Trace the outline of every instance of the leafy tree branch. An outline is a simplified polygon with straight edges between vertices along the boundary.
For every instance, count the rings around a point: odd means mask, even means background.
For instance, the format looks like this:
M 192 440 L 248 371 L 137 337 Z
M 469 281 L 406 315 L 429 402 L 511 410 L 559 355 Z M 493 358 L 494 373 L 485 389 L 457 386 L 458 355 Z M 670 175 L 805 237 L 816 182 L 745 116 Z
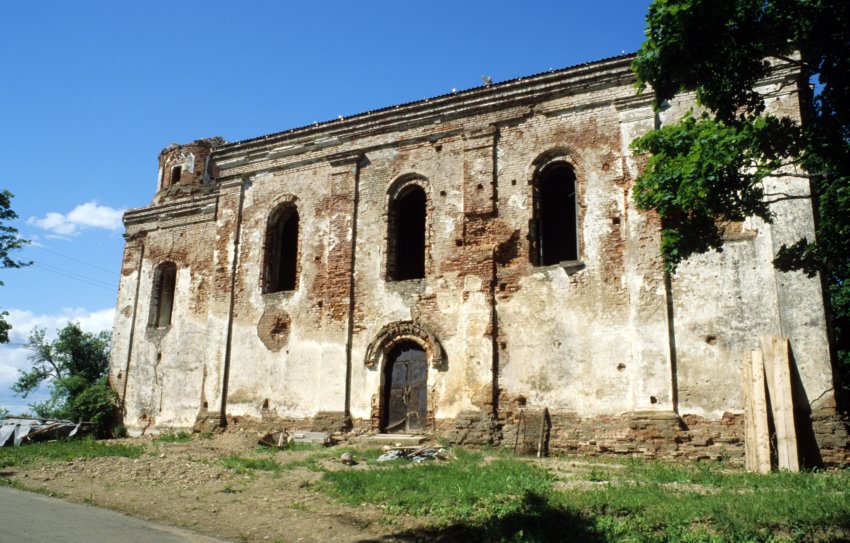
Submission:
M 826 281 L 839 359 L 844 360 L 845 382 L 850 383 L 850 53 L 850 3 L 846 0 L 653 0 L 647 16 L 646 39 L 633 64 L 639 90 L 653 89 L 656 109 L 681 92 L 693 92 L 704 112 L 698 117 L 689 116 L 647 134 L 634 143 L 635 150 L 653 154 L 644 173 L 636 180 L 635 197 L 639 208 L 656 211 L 662 219 L 662 249 L 666 267 L 671 271 L 693 254 L 722 249 L 721 222 L 751 216 L 773 221 L 770 205 L 783 200 L 764 193 L 764 179 L 791 175 L 778 169 L 792 165 L 801 169 L 799 177 L 808 179 L 815 211 L 815 235 L 786 244 L 778 251 L 773 264 L 781 271 L 799 270 L 811 276 L 821 273 Z M 800 119 L 779 118 L 767 113 L 767 99 L 758 85 L 778 69 L 794 74 L 800 106 Z
M 28 359 L 31 363 L 30 370 L 19 370 L 20 376 L 12 388 L 16 394 L 26 397 L 44 384 L 50 388 L 50 399 L 30 406 L 38 416 L 92 422 L 98 434 L 107 435 L 110 426 L 115 420 L 115 395 L 107 382 L 108 365 L 111 340 L 111 334 L 107 331 L 94 334 L 82 331 L 78 323 L 68 323 L 58 334 L 55 340 L 47 341 L 44 329 L 35 328 L 32 332 L 26 347 L 29 351 Z
M 30 242 L 19 237 L 17 228 L 8 225 L 7 221 L 16 220 L 18 216 L 11 207 L 12 192 L 3 189 L 0 193 L 0 268 L 18 268 L 29 266 L 30 262 L 13 259 L 10 254 L 21 249 Z M 8 343 L 11 326 L 5 319 L 9 313 L 3 310 L 0 314 L 0 343 Z M 4 284 L 0 279 L 0 287 Z

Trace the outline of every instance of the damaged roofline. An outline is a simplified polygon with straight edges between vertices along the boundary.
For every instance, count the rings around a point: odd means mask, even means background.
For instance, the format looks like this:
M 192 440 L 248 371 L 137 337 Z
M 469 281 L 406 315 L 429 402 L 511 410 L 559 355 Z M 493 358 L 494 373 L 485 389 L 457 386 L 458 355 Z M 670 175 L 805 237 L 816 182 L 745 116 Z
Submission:
M 426 108 L 430 112 L 426 117 L 440 117 L 444 111 L 452 110 L 456 115 L 458 103 L 468 102 L 471 108 L 486 107 L 497 100 L 503 104 L 506 97 L 522 88 L 556 85 L 561 88 L 566 84 L 582 82 L 585 77 L 592 87 L 607 86 L 612 80 L 618 81 L 624 76 L 633 78 L 631 66 L 636 52 L 595 61 L 512 79 L 487 86 L 482 86 L 360 113 L 339 119 L 330 120 L 222 145 L 214 150 L 214 154 L 224 159 L 231 153 L 243 153 L 247 150 L 298 138 L 325 133 L 330 137 L 338 137 L 346 132 L 354 134 L 364 128 L 378 129 L 390 126 L 399 120 Z M 599 72 L 610 71 L 613 78 L 599 79 Z M 532 95 L 536 89 L 527 89 Z M 526 98 L 521 95 L 516 98 Z

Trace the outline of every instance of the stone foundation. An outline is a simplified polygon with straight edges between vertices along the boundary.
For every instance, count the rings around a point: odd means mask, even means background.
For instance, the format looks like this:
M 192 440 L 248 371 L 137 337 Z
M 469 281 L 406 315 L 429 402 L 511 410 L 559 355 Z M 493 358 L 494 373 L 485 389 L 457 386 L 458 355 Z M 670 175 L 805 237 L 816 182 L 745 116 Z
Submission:
M 586 456 L 624 455 L 666 460 L 726 460 L 735 465 L 744 465 L 744 414 L 725 413 L 720 419 L 709 419 L 694 415 L 679 415 L 672 412 L 641 411 L 614 416 L 583 418 L 572 412 L 544 412 L 538 409 L 524 408 L 511 413 L 509 418 L 495 419 L 485 412 L 464 411 L 455 419 L 437 419 L 422 433 L 456 446 L 499 446 L 521 454 L 536 454 L 543 429 L 544 453 Z M 798 416 L 798 423 L 801 463 L 803 468 L 850 466 L 850 418 L 831 409 L 813 412 L 806 424 L 804 415 Z M 323 431 L 343 440 L 378 433 L 369 419 L 348 419 L 343 412 L 321 412 L 311 419 L 285 419 L 266 411 L 261 420 L 239 417 L 227 417 L 228 426 L 260 426 L 272 429 Z M 194 432 L 220 430 L 220 415 L 216 412 L 202 412 L 193 428 Z
M 727 459 L 736 464 L 743 464 L 744 452 L 743 415 L 726 413 L 720 420 L 711 420 L 691 415 L 680 416 L 671 412 L 644 411 L 614 416 L 601 416 L 593 418 L 583 418 L 574 413 L 566 412 L 550 412 L 551 425 L 548 449 L 549 453 L 561 453 L 585 456 L 616 455 L 640 456 L 647 458 L 669 459 L 714 460 Z M 533 427 L 527 423 L 524 433 L 517 416 L 503 426 L 503 447 L 522 447 L 523 442 L 527 453 L 529 438 L 539 437 L 541 417 L 529 417 L 538 423 Z
M 474 411 L 462 412 L 456 419 L 441 419 L 437 421 L 436 428 L 438 435 L 452 445 L 487 445 L 498 444 L 500 440 L 498 423 L 486 413 Z
M 826 467 L 844 467 L 850 465 L 850 418 L 847 413 L 838 413 L 832 409 L 824 409 L 812 412 L 811 420 L 814 437 L 822 465 Z

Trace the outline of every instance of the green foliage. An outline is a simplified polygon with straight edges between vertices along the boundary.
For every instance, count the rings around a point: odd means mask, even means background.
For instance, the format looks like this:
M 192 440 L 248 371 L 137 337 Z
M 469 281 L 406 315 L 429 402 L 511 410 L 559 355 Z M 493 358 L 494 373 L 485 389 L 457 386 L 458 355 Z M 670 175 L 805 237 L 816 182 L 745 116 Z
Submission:
M 845 0 L 654 0 L 647 16 L 647 38 L 633 63 L 640 90 L 652 85 L 657 109 L 680 91 L 695 91 L 699 104 L 708 110 L 696 119 L 688 116 L 675 125 L 665 126 L 634 142 L 637 151 L 657 153 L 635 184 L 636 199 L 640 208 L 656 210 L 663 221 L 663 254 L 669 271 L 691 255 L 721 248 L 723 221 L 736 220 L 748 215 L 770 220 L 770 212 L 756 202 L 761 194 L 766 202 L 795 196 L 764 193 L 764 174 L 780 166 L 798 175 L 808 174 L 815 200 L 816 239 L 801 239 L 780 249 L 773 263 L 782 271 L 801 270 L 811 276 L 819 272 L 826 277 L 834 321 L 839 361 L 850 362 L 850 195 L 850 54 L 850 3 Z M 794 120 L 766 115 L 765 98 L 755 88 L 759 81 L 770 75 L 776 64 L 796 67 L 802 119 Z M 844 365 L 846 377 L 850 377 L 850 365 Z
M 792 130 L 793 121 L 768 117 L 759 117 L 743 124 L 725 124 L 704 113 L 698 118 L 688 115 L 679 122 L 653 131 L 635 141 L 634 147 L 637 151 L 651 154 L 645 174 L 640 177 L 635 187 L 635 199 L 639 208 L 656 210 L 663 219 L 662 248 L 670 272 L 684 259 L 692 254 L 722 248 L 723 222 L 742 220 L 749 216 L 757 216 L 767 221 L 772 218 L 762 181 L 782 165 L 782 160 L 799 147 Z
M 12 388 L 15 393 L 25 397 L 44 383 L 48 383 L 50 388 L 50 398 L 43 402 L 31 405 L 37 416 L 91 422 L 97 435 L 104 437 L 108 436 L 111 425 L 116 422 L 115 393 L 108 385 L 107 377 L 111 335 L 107 330 L 94 335 L 83 331 L 78 323 L 68 323 L 58 334 L 57 340 L 49 341 L 45 340 L 45 330 L 36 328 L 32 331 L 27 346 L 32 367 L 29 371 L 20 370 L 20 376 Z
M 117 457 L 138 458 L 145 449 L 141 446 L 125 444 L 107 444 L 88 438 L 82 439 L 61 440 L 52 442 L 33 443 L 18 447 L 8 447 L 0 448 L 0 467 L 18 466 L 39 463 L 47 463 L 72 460 L 78 458 Z
M 10 255 L 10 252 L 22 249 L 30 241 L 19 238 L 17 229 L 5 223 L 18 218 L 17 214 L 11 209 L 11 199 L 14 195 L 6 189 L 0 192 L 0 268 L 18 268 L 30 265 L 32 263 L 13 259 Z M 12 326 L 5 319 L 9 312 L 2 311 L 0 314 L 0 343 L 8 343 L 9 339 L 8 333 Z M 0 287 L 4 282 L 0 281 Z
M 789 42 L 808 20 L 800 6 L 816 2 L 789 0 L 653 0 L 647 16 L 646 40 L 642 46 L 634 65 L 641 89 L 650 83 L 656 94 L 656 107 L 682 90 L 695 90 L 700 103 L 717 113 L 720 119 L 728 120 L 738 115 L 741 108 L 759 114 L 764 108 L 763 98 L 754 90 L 755 85 L 770 72 L 770 65 L 766 57 L 791 54 L 798 46 Z M 819 4 L 837 4 L 843 1 L 831 2 L 827 0 Z

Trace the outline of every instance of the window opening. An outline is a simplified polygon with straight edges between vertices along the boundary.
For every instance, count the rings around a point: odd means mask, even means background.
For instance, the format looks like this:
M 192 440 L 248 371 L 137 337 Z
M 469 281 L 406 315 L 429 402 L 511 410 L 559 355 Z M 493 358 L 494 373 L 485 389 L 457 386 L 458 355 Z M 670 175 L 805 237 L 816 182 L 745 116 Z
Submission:
M 266 237 L 265 291 L 269 293 L 295 290 L 297 285 L 297 259 L 299 216 L 296 209 L 290 206 L 285 206 L 275 211 L 270 219 Z
M 381 427 L 383 431 L 390 432 L 425 429 L 427 421 L 427 357 L 423 349 L 416 342 L 404 341 L 392 349 L 388 355 L 384 371 L 383 406 L 381 417 Z
M 170 262 L 159 265 L 154 273 L 153 296 L 151 311 L 151 326 L 158 327 L 166 327 L 171 324 L 176 280 L 176 273 L 177 269 L 175 264 Z
M 171 171 L 171 177 L 169 185 L 173 185 L 177 184 L 180 180 L 182 172 L 182 166 L 174 166 Z
M 537 231 L 537 261 L 539 265 L 550 265 L 565 261 L 578 260 L 578 239 L 576 193 L 576 178 L 571 166 L 562 163 L 551 166 L 543 171 L 536 186 L 536 208 L 538 215 L 536 223 Z
M 390 215 L 390 230 L 388 268 L 388 279 L 393 280 L 424 279 L 425 273 L 426 213 L 426 197 L 425 192 L 421 187 L 414 185 L 402 193 L 393 203 Z

